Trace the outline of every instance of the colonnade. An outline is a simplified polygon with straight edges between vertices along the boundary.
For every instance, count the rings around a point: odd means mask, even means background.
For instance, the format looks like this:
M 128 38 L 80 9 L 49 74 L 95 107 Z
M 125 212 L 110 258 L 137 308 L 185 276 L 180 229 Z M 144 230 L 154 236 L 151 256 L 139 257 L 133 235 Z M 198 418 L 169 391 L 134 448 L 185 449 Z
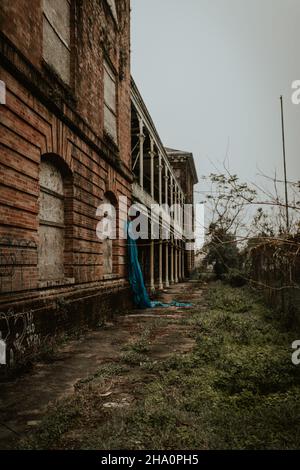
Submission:
M 156 139 L 145 125 L 143 119 L 139 116 L 139 126 L 137 158 L 139 162 L 137 176 L 138 183 L 141 189 L 145 191 L 145 177 L 149 178 L 147 188 L 153 202 L 158 203 L 160 207 L 164 204 L 170 207 L 174 206 L 174 211 L 170 214 L 171 218 L 170 231 L 168 239 L 150 240 L 150 247 L 148 252 L 150 259 L 148 264 L 150 271 L 147 275 L 149 282 L 149 286 L 152 291 L 156 288 L 161 289 L 182 281 L 185 277 L 185 243 L 182 236 L 183 230 L 183 209 L 185 197 L 178 180 L 168 159 L 167 154 L 163 146 L 158 144 Z M 162 228 L 162 216 L 160 215 L 159 223 Z M 145 141 L 147 138 L 147 147 L 145 150 Z M 147 158 L 147 175 L 145 161 Z M 154 221 L 150 220 L 150 226 Z

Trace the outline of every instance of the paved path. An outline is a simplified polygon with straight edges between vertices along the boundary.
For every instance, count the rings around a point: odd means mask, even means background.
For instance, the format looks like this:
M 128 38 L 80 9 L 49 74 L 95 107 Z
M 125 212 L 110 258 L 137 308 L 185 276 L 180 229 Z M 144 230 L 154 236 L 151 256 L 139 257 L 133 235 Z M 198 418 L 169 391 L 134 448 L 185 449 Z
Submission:
M 31 371 L 16 380 L 0 384 L 0 449 L 8 449 L 13 447 L 18 439 L 39 424 L 45 413 L 50 403 L 74 392 L 74 387 L 79 381 L 88 377 L 96 372 L 101 365 L 117 362 L 124 351 L 124 345 L 134 341 L 145 329 L 157 319 L 169 318 L 173 320 L 164 325 L 157 326 L 151 341 L 151 357 L 158 360 L 163 359 L 171 354 L 183 352 L 189 350 L 193 347 L 193 342 L 185 332 L 186 328 L 179 322 L 182 317 L 189 314 L 194 309 L 171 307 L 142 310 L 134 310 L 127 315 L 114 318 L 113 323 L 107 323 L 103 328 L 87 333 L 82 339 L 70 341 L 59 349 L 51 363 L 36 363 Z M 193 302 L 195 306 L 200 303 L 201 291 L 198 283 L 191 281 L 173 286 L 161 293 L 159 298 L 164 301 L 172 300 Z

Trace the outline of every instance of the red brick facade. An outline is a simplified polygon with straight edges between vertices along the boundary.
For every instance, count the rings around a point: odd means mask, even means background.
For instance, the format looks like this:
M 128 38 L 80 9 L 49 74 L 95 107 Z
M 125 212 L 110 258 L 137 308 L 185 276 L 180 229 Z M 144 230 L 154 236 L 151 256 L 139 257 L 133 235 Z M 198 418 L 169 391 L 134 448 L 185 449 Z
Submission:
M 126 244 L 123 239 L 113 245 L 113 272 L 109 277 L 103 273 L 102 244 L 95 234 L 98 221 L 96 210 L 106 196 L 116 201 L 122 195 L 131 198 L 130 141 L 130 0 L 116 0 L 117 21 L 106 0 L 71 1 L 70 83 L 64 84 L 56 70 L 43 59 L 43 23 L 42 0 L 27 1 L 3 0 L 0 5 L 0 78 L 6 85 L 6 103 L 0 105 L 0 305 L 0 328 L 9 345 L 11 364 L 18 357 L 39 348 L 45 336 L 57 332 L 65 326 L 74 326 L 77 320 L 92 324 L 105 314 L 109 307 L 116 307 L 114 292 L 119 291 L 125 295 L 127 291 L 126 270 Z M 40 181 L 42 160 L 47 162 L 61 172 L 63 180 L 63 196 L 56 196 L 63 201 L 64 246 L 63 250 L 63 276 L 58 280 L 41 279 L 39 260 L 41 256 L 41 192 Z M 104 86 L 103 79 L 104 59 L 115 73 L 117 142 L 104 130 Z M 53 221 L 53 246 L 58 243 L 57 232 Z M 35 331 L 34 340 L 27 335 L 30 328 Z M 46 188 L 45 192 L 50 198 L 56 195 Z

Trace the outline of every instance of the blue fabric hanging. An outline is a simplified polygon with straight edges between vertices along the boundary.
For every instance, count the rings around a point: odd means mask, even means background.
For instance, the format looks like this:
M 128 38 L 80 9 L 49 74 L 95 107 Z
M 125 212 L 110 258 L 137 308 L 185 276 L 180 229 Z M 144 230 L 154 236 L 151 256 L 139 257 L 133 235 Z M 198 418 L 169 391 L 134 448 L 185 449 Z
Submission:
M 168 307 L 172 306 L 181 307 L 191 307 L 193 304 L 186 303 L 182 303 L 174 301 L 167 303 L 156 301 L 151 301 L 147 292 L 144 282 L 143 274 L 141 268 L 138 257 L 138 250 L 136 241 L 131 235 L 131 224 L 130 221 L 127 225 L 128 255 L 128 262 L 129 280 L 132 290 L 133 294 L 134 302 L 137 307 L 142 309 L 158 307 Z

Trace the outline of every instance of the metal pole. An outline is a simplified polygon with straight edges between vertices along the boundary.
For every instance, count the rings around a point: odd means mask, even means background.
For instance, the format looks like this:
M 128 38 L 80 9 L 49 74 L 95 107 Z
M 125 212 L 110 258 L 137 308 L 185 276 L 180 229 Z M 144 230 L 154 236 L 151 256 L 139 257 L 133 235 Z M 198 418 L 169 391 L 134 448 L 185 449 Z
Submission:
M 287 232 L 289 232 L 289 221 L 288 200 L 287 179 L 286 165 L 286 161 L 285 140 L 285 134 L 284 123 L 283 102 L 283 98 L 284 97 L 280 96 L 281 108 L 281 112 L 282 132 L 282 137 L 283 151 L 284 171 L 285 192 L 285 196 L 286 214 L 286 222 Z

